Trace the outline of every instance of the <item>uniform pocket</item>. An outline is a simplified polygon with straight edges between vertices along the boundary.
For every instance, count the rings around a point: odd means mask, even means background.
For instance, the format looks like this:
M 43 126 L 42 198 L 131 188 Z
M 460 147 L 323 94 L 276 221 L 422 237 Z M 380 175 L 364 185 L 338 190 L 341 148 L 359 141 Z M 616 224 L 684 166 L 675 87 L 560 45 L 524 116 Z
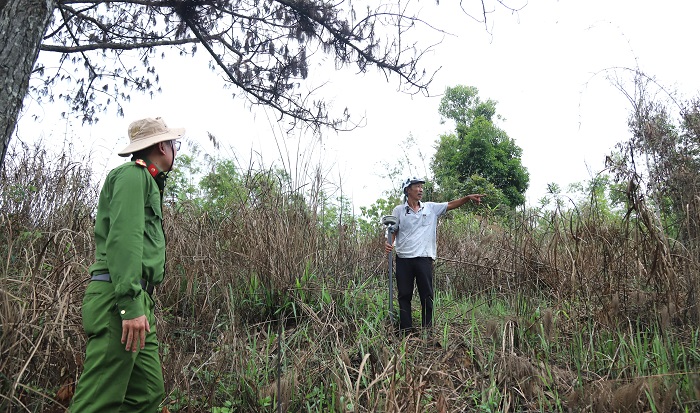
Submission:
M 429 214 L 425 214 L 425 213 L 421 215 L 421 225 L 424 226 L 429 226 L 431 222 L 431 215 Z
M 116 303 L 113 284 L 109 282 L 99 281 L 91 281 L 88 285 L 83 300 L 81 312 L 84 330 L 88 337 L 96 336 L 105 333 L 108 329 L 111 318 L 116 315 Z
M 160 241 L 164 239 L 162 227 L 162 211 L 160 203 L 160 198 L 158 194 L 150 196 L 145 206 L 145 231 L 149 238 L 155 241 Z

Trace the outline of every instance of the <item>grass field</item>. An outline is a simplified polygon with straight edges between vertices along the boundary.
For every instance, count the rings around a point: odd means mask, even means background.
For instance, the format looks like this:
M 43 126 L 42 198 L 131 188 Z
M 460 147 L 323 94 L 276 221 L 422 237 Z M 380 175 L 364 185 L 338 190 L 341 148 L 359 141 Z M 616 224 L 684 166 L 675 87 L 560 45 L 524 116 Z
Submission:
M 168 200 L 166 211 L 167 257 L 166 281 L 156 289 L 158 328 L 167 391 L 163 412 L 459 412 L 464 411 L 509 412 L 571 411 L 598 412 L 700 412 L 700 364 L 697 296 L 699 251 L 695 241 L 669 234 L 656 220 L 654 209 L 639 201 L 633 213 L 617 212 L 590 201 L 517 211 L 505 217 L 484 211 L 451 213 L 441 221 L 435 270 L 435 324 L 431 331 L 419 331 L 407 337 L 397 335 L 389 317 L 387 266 L 381 225 L 360 227 L 357 217 L 329 206 L 323 197 L 323 181 L 310 181 L 301 193 L 272 170 L 239 170 L 237 184 L 214 205 L 195 199 Z M 64 412 L 81 369 L 85 340 L 81 327 L 80 306 L 93 254 L 92 219 L 99 189 L 84 164 L 28 148 L 10 159 L 0 186 L 0 411 Z M 414 323 L 419 323 L 418 297 L 414 298 Z

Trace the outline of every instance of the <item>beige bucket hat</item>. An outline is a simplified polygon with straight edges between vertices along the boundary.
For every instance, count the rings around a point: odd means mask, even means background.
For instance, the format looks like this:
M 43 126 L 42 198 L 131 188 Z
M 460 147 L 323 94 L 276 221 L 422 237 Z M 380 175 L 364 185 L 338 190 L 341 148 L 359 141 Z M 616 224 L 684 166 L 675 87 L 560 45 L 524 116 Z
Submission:
M 163 141 L 180 139 L 185 133 L 185 128 L 168 128 L 162 118 L 158 117 L 156 118 L 147 118 L 135 121 L 130 124 L 128 130 L 130 144 L 118 153 L 119 156 L 126 157 L 133 153 Z

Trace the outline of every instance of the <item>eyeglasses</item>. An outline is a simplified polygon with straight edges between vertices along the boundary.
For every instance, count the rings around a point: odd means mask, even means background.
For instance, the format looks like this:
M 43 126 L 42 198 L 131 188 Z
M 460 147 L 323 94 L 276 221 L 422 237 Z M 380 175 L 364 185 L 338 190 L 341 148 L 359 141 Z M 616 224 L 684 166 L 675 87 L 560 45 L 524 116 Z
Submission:
M 179 151 L 181 147 L 181 141 L 177 140 L 171 140 L 171 145 L 175 150 Z

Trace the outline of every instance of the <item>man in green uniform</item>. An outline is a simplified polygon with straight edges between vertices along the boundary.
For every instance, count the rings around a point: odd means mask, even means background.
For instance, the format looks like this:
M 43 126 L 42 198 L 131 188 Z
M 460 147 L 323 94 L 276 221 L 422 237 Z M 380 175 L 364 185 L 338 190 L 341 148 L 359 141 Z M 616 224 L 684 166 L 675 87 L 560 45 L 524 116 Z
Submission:
M 96 261 L 90 268 L 91 280 L 86 289 L 82 308 L 83 326 L 88 338 L 83 372 L 77 386 L 71 408 L 72 413 L 99 412 L 156 412 L 164 396 L 163 376 L 158 351 L 154 314 L 153 287 L 163 281 L 165 261 L 165 240 L 162 224 L 162 198 L 167 174 L 172 168 L 184 129 L 169 129 L 161 118 L 147 118 L 130 123 L 129 131 L 130 144 L 120 152 L 120 156 L 132 155 L 132 161 L 113 169 L 107 176 L 100 194 L 95 224 Z

